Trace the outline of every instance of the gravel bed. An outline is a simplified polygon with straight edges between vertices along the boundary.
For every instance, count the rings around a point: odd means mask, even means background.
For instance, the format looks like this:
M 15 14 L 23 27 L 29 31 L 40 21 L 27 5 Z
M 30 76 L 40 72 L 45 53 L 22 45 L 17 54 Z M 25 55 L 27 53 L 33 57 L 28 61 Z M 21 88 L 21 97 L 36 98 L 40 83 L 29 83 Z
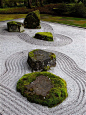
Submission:
M 31 30 L 25 29 L 25 33 L 11 33 L 7 32 L 6 27 L 6 22 L 0 22 L 0 47 L 1 45 L 0 54 L 0 114 L 5 115 L 86 115 L 86 64 L 86 54 L 85 50 L 86 42 L 85 38 L 86 36 L 86 30 L 84 29 L 68 26 L 57 24 L 55 23 L 41 22 L 41 27 L 43 27 L 39 30 L 40 29 L 33 30 L 35 29 L 29 29 Z M 24 74 L 32 72 L 31 71 L 31 70 L 27 63 L 28 53 L 30 51 L 34 49 L 43 49 L 47 51 L 51 51 L 56 54 L 56 67 L 52 67 L 49 71 L 63 78 L 67 83 L 68 96 L 65 101 L 64 101 L 56 107 L 50 108 L 33 103 L 30 103 L 25 97 L 21 96 L 21 94 L 16 91 L 16 84 L 20 77 L 21 78 Z M 34 34 L 39 31 L 49 31 L 53 33 L 54 38 L 54 42 L 50 43 L 42 40 L 38 40 L 34 38 L 33 37 Z M 23 19 L 19 20 L 17 20 L 23 22 Z

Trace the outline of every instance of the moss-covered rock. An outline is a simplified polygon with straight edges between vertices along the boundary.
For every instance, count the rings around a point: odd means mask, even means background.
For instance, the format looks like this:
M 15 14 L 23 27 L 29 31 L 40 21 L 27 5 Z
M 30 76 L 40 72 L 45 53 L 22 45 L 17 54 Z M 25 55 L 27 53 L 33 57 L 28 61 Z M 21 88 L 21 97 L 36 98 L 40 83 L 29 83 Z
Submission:
M 56 55 L 54 53 L 45 51 L 44 50 L 36 49 L 37 50 L 32 50 L 32 51 L 28 53 L 28 60 L 27 61 L 29 65 L 32 69 L 32 70 L 39 71 L 39 70 L 42 71 L 46 71 L 50 69 L 50 67 L 54 67 L 56 64 Z
M 22 78 L 21 77 L 17 83 L 17 91 L 18 91 L 31 102 L 39 104 L 46 106 L 51 107 L 55 106 L 60 103 L 68 96 L 67 91 L 66 83 L 65 80 L 64 80 L 58 76 L 55 75 L 49 72 L 32 72 L 34 73 L 25 74 Z
M 9 32 L 23 32 L 24 31 L 24 27 L 23 23 L 14 21 L 11 21 L 7 23 L 7 28 Z
M 35 34 L 35 38 L 42 40 L 49 41 L 53 41 L 53 36 L 51 32 L 38 32 Z
M 37 11 L 33 11 L 29 13 L 28 14 L 25 19 L 24 22 L 24 27 L 26 28 L 33 29 L 37 28 L 41 28 L 40 25 L 40 15 L 39 10 L 35 10 Z

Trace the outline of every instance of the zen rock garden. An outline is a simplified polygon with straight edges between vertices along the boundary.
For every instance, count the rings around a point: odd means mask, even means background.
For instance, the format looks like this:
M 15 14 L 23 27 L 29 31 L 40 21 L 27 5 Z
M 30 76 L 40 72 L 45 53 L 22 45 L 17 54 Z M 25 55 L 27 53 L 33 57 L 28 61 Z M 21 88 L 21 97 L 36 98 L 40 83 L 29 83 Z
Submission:
M 47 72 L 51 67 L 55 67 L 56 65 L 56 55 L 54 53 L 45 51 L 40 49 L 37 49 L 30 51 L 28 54 L 27 62 L 31 68 L 32 69 L 32 73 L 25 74 L 25 75 L 21 77 L 17 83 L 16 89 L 25 97 L 26 97 L 28 101 L 39 104 L 50 107 L 53 107 L 62 102 L 68 96 L 67 91 L 67 85 L 65 81 L 66 80 L 64 80 L 58 76 L 54 75 L 53 73 Z M 38 10 L 34 11 L 29 13 L 28 14 L 24 20 L 24 24 L 19 22 L 13 21 L 7 23 L 7 27 L 9 32 L 22 32 L 24 31 L 24 27 L 30 29 L 37 29 L 41 28 L 40 23 L 40 15 Z M 34 37 L 34 38 L 47 41 L 53 41 L 53 37 L 52 33 L 48 32 L 37 32 Z M 33 72 L 34 71 L 36 72 Z
M 37 10 L 32 12 L 31 12 L 27 14 L 26 18 L 24 20 L 24 24 L 20 22 L 12 21 L 7 23 L 7 30 L 10 32 L 24 32 L 24 28 L 33 29 L 40 29 L 41 28 L 40 23 L 40 15 L 39 10 Z M 35 38 L 41 40 L 49 41 L 53 41 L 53 36 L 51 32 L 37 32 L 34 37 Z
M 53 107 L 57 105 L 63 101 L 64 101 L 64 99 L 68 96 L 67 91 L 67 86 L 66 81 L 61 78 L 60 77 L 53 74 L 49 72 L 46 71 L 50 69 L 50 67 L 54 67 L 56 64 L 56 55 L 54 53 L 45 51 L 44 50 L 36 49 L 34 50 L 33 50 L 28 53 L 28 57 L 27 62 L 32 69 L 33 70 L 35 70 L 35 72 L 30 73 L 26 74 L 20 78 L 18 82 L 17 83 L 17 91 L 19 91 L 23 96 L 27 98 L 28 101 L 39 104 L 50 107 Z

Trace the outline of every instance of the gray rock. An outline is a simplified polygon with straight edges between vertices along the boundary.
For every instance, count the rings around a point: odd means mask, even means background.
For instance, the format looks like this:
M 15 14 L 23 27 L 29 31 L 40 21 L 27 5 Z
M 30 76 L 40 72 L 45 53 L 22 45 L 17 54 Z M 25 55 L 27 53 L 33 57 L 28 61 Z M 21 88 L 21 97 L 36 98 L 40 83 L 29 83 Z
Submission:
M 34 11 L 29 13 L 28 14 L 26 17 L 24 21 L 24 27 L 26 28 L 33 29 L 37 28 L 41 28 L 40 25 L 40 15 L 39 10 Z
M 28 60 L 27 61 L 29 65 L 32 69 L 32 70 L 39 71 L 46 71 L 50 69 L 50 67 L 54 67 L 56 64 L 56 55 L 55 54 L 51 52 L 47 52 L 43 50 L 37 49 L 35 50 L 34 50 L 30 52 L 29 52 L 28 56 Z
M 23 23 L 14 21 L 11 21 L 7 23 L 7 28 L 9 32 L 23 32 L 24 31 L 24 27 Z
M 36 80 L 32 82 L 31 83 L 31 84 L 25 86 L 28 92 L 29 92 L 33 95 L 34 94 L 39 95 L 46 96 L 50 90 L 54 85 L 52 85 L 51 81 L 48 77 L 41 75 L 37 77 L 36 76 Z

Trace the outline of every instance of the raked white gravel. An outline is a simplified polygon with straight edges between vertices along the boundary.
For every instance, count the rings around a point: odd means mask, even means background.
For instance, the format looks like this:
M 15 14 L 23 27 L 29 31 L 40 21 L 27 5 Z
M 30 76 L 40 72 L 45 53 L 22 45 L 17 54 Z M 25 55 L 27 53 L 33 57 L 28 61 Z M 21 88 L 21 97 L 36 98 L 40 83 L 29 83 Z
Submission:
M 40 29 L 32 30 L 34 29 L 25 29 L 25 33 L 11 33 L 7 32 L 6 27 L 6 23 L 9 21 L 4 21 L 6 22 L 0 22 L 0 113 L 3 115 L 86 115 L 86 29 L 58 24 L 57 23 L 41 22 L 41 24 L 42 28 Z M 51 51 L 55 53 L 57 57 L 57 62 L 56 67 L 51 68 L 50 72 L 51 72 L 61 77 L 66 80 L 67 84 L 68 94 L 68 96 L 65 101 L 55 107 L 51 108 L 45 107 L 37 104 L 31 103 L 28 101 L 23 97 L 16 90 L 16 84 L 19 79 L 20 78 L 25 74 L 31 72 L 30 68 L 27 64 L 27 55 L 29 51 L 33 50 L 34 49 L 43 49 L 47 51 Z M 34 38 L 32 38 L 35 34 L 35 33 L 39 31 L 49 31 L 53 33 L 55 41 L 52 43 L 48 43 L 44 41 L 34 40 Z M 16 21 L 20 21 L 23 22 L 23 19 L 19 19 Z

